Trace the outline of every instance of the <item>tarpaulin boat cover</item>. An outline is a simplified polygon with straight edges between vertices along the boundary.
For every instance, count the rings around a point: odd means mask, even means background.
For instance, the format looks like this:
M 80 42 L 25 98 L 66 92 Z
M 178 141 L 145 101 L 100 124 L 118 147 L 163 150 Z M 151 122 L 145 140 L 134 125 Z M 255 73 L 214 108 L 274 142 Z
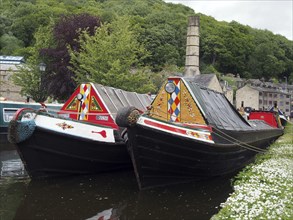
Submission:
M 193 96 L 196 100 L 204 115 L 209 125 L 216 127 L 220 129 L 231 130 L 255 130 L 250 125 L 237 111 L 231 104 L 227 99 L 224 94 L 211 90 L 201 86 L 194 81 L 194 78 L 184 78 L 184 82 L 187 84 L 190 89 Z
M 114 118 L 116 115 L 117 111 L 123 107 L 132 106 L 133 106 L 142 111 L 146 111 L 147 109 L 146 107 L 150 105 L 151 103 L 151 98 L 149 95 L 145 94 L 141 94 L 134 92 L 130 92 L 115 88 L 101 85 L 102 84 L 94 84 L 94 86 L 98 91 L 98 92 L 102 99 L 103 100 L 113 116 Z

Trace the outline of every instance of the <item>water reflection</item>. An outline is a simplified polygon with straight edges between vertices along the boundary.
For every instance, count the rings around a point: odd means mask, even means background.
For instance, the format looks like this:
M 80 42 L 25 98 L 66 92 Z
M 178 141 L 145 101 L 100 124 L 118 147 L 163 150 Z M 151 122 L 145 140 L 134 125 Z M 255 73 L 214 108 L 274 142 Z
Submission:
M 67 178 L 52 179 L 33 181 L 16 180 L 12 177 L 13 181 L 0 182 L 0 186 L 1 202 L 0 209 L 7 212 L 0 211 L 0 219 L 32 219 L 68 219 L 72 220 L 77 219 L 88 219 L 92 220 L 103 219 L 121 220 L 167 219 L 210 219 L 211 216 L 218 211 L 218 207 L 220 203 L 225 201 L 231 190 L 230 178 L 220 178 L 207 181 L 203 181 L 158 188 L 143 191 L 139 191 L 137 185 L 133 172 L 117 172 L 119 173 L 103 174 L 92 176 L 78 176 Z M 5 201 L 11 201 L 4 205 Z
M 25 169 L 23 164 L 16 150 L 9 150 L 5 151 L 0 151 L 0 176 L 1 178 L 10 177 L 22 177 L 26 175 Z
M 1 145 L 0 148 L 0 220 L 6 220 L 13 219 L 16 211 L 22 199 L 29 179 L 26 173 L 22 162 L 21 161 L 17 152 L 13 146 Z

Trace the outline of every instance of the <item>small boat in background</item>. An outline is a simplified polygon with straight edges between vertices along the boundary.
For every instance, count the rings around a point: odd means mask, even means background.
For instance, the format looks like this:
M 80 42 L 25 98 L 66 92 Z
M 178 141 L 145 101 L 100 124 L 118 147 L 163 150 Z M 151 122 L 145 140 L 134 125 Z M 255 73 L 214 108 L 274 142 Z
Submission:
M 157 94 L 148 111 L 141 114 L 137 110 L 133 110 L 126 114 L 127 110 L 118 111 L 116 121 L 119 126 L 127 126 L 128 140 L 128 146 L 136 175 L 139 188 L 142 189 L 171 184 L 186 182 L 198 179 L 207 178 L 229 174 L 239 170 L 252 161 L 257 153 L 264 152 L 266 147 L 283 133 L 282 127 L 270 125 L 263 120 L 245 120 L 222 93 L 206 88 L 196 83 L 199 76 L 195 77 L 169 77 Z M 273 120 L 277 120 L 273 112 L 264 112 Z
M 252 110 L 249 114 L 248 119 L 251 120 L 262 120 L 264 121 L 271 126 L 277 128 L 282 128 L 280 127 L 285 126 L 280 122 L 282 121 L 280 116 L 277 112 L 261 110 Z
M 32 178 L 69 175 L 78 174 L 86 174 L 104 172 L 131 168 L 131 161 L 126 146 L 123 128 L 119 128 L 115 122 L 116 114 L 119 108 L 127 106 L 134 106 L 144 112 L 151 101 L 148 94 L 138 94 L 134 92 L 129 92 L 114 88 L 91 83 L 82 83 L 75 91 L 57 114 L 50 114 L 45 109 L 41 110 L 37 110 L 25 108 L 18 110 L 10 122 L 9 127 L 8 138 L 10 142 L 16 144 L 17 149 L 28 173 Z
M 7 139 L 8 129 L 9 123 L 13 117 L 17 110 L 21 109 L 22 108 L 29 108 L 37 110 L 43 107 L 44 106 L 46 106 L 47 111 L 52 114 L 56 113 L 60 110 L 63 105 L 64 104 L 60 104 L 46 103 L 47 104 L 41 103 L 23 102 L 9 101 L 5 100 L 1 100 L 0 103 L 0 143 L 4 145 L 8 145 L 10 144 Z

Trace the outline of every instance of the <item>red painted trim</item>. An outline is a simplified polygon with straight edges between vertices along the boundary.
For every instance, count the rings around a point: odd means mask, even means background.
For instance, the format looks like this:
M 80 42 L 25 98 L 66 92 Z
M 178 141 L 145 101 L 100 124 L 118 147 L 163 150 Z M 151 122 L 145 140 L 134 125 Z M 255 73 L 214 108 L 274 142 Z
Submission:
M 145 124 L 147 124 L 153 126 L 170 131 L 186 135 L 186 131 L 187 130 L 183 129 L 177 127 L 173 127 L 163 124 L 146 119 L 144 119 Z M 212 132 L 212 128 L 208 126 L 199 126 L 195 127 L 190 127 L 186 128 L 186 129 L 190 128 L 188 129 L 197 128 L 204 129 L 210 132 Z
M 18 109 L 15 113 L 13 117 L 13 120 L 19 120 L 20 118 L 19 117 L 23 111 L 30 110 L 28 111 L 36 112 L 36 110 L 31 108 L 22 108 Z
M 213 131 L 211 126 L 204 125 L 192 124 L 188 124 L 182 123 L 181 125 L 185 127 L 193 129 L 193 128 L 198 129 L 203 129 L 207 130 L 211 132 Z

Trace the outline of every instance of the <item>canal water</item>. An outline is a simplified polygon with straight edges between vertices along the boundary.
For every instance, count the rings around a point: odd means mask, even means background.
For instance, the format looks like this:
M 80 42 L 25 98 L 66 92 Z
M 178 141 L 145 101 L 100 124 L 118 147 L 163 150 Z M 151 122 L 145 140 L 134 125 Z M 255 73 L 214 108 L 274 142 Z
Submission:
M 85 219 L 96 220 L 147 220 L 152 219 L 173 220 L 201 220 L 210 219 L 212 215 L 218 212 L 220 203 L 224 202 L 232 191 L 231 182 L 232 177 L 216 178 L 209 180 L 139 191 L 137 186 L 135 177 L 132 171 L 121 172 L 87 176 L 77 176 L 64 178 L 41 180 L 30 180 L 27 174 L 14 146 L 1 143 L 0 152 L 0 168 L 1 172 L 0 181 L 0 220 L 8 220 L 12 219 L 23 220 L 33 220 L 37 219 L 44 220 L 58 219 L 63 220 L 81 220 Z

